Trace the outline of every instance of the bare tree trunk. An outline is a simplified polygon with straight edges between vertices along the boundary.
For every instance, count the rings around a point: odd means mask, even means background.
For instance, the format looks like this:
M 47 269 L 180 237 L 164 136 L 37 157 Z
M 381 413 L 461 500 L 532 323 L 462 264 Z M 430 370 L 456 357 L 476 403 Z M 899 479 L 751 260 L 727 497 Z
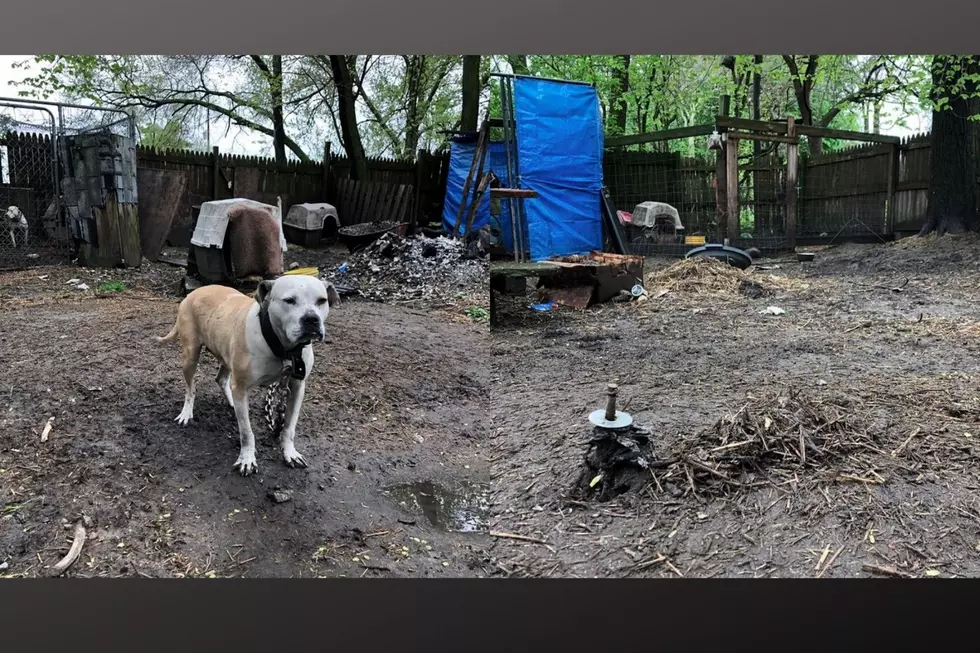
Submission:
M 807 55 L 805 69 L 800 71 L 795 55 L 782 55 L 791 75 L 794 93 L 801 115 L 801 125 L 814 126 L 814 116 L 811 104 L 811 96 L 819 61 L 819 55 Z M 811 154 L 820 154 L 823 150 L 823 139 L 819 137 L 808 137 Z
M 286 162 L 286 154 L 287 140 L 284 123 L 283 76 L 282 55 L 273 55 L 271 69 L 262 55 L 250 55 L 252 62 L 260 71 L 265 79 L 270 98 L 273 125 L 272 134 L 276 162 L 281 164 Z
M 927 216 L 919 235 L 955 233 L 978 230 L 976 176 L 977 178 L 975 123 L 969 118 L 977 110 L 977 102 L 963 96 L 976 91 L 978 85 L 970 79 L 980 71 L 980 56 L 938 55 L 934 57 L 931 71 L 933 84 L 932 99 L 934 104 L 943 98 L 948 102 L 938 110 L 933 109 L 931 138 L 930 175 Z M 962 84 L 963 90 L 949 90 L 957 84 Z
M 367 176 L 367 164 L 358 128 L 352 75 L 348 58 L 343 55 L 329 55 L 333 78 L 338 97 L 338 115 L 344 147 L 350 162 L 350 175 L 353 180 L 364 180 Z
M 609 131 L 615 135 L 625 134 L 627 122 L 628 105 L 626 96 L 630 89 L 629 76 L 629 69 L 632 55 L 613 55 L 613 62 L 612 75 L 614 82 L 609 101 L 609 114 L 611 125 L 614 129 Z
M 272 107 L 274 136 L 273 138 L 276 163 L 282 164 L 286 162 L 285 131 L 283 101 L 283 82 L 282 55 L 272 55 L 272 76 L 270 80 L 270 87 L 272 99 Z
M 413 55 L 405 58 L 407 91 L 406 98 L 406 115 L 405 136 L 403 150 L 403 156 L 410 157 L 415 154 L 421 133 L 421 122 L 424 117 L 419 110 L 423 83 L 422 78 L 425 72 L 426 60 L 426 55 Z
M 506 55 L 506 59 L 512 70 L 514 75 L 520 75 L 529 76 L 530 73 L 527 55 Z
M 883 104 L 883 100 L 879 99 L 874 101 L 873 110 L 873 133 L 880 133 L 881 123 L 881 116 Z
M 462 80 L 462 97 L 461 130 L 473 132 L 478 130 L 480 93 L 481 89 L 480 69 L 481 55 L 464 55 L 463 59 Z

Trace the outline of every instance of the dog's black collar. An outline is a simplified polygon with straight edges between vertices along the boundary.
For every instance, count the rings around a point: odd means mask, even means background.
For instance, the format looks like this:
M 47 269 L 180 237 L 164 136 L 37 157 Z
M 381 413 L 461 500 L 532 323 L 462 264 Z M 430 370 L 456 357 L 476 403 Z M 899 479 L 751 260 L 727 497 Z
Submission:
M 284 361 L 291 361 L 291 377 L 300 380 L 306 379 L 306 368 L 302 356 L 303 349 L 309 345 L 309 343 L 299 345 L 289 350 L 284 347 L 273 327 L 267 310 L 262 306 L 259 313 L 259 318 L 262 335 L 265 341 L 276 357 Z

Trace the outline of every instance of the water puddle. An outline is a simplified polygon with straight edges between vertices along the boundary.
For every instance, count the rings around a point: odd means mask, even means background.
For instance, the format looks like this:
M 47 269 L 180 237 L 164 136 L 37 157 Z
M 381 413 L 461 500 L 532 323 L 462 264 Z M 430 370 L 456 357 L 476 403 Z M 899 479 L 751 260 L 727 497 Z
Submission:
M 451 489 L 429 481 L 421 481 L 388 487 L 384 492 L 398 504 L 416 514 L 421 513 L 431 525 L 449 532 L 470 533 L 482 532 L 488 530 L 489 492 L 486 486 L 467 484 L 460 484 Z

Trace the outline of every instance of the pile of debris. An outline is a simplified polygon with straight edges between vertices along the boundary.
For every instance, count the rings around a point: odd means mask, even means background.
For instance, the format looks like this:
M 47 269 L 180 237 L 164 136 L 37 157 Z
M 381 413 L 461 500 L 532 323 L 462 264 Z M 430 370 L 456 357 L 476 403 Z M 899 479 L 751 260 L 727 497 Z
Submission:
M 352 255 L 348 261 L 331 273 L 330 279 L 337 287 L 355 291 L 364 297 L 376 301 L 408 302 L 421 300 L 438 302 L 449 301 L 458 296 L 485 296 L 489 281 L 489 267 L 486 259 L 474 258 L 463 241 L 444 237 L 430 238 L 423 235 L 408 238 L 387 232 L 370 245 Z
M 738 269 L 725 262 L 710 257 L 694 257 L 689 259 L 685 259 L 670 266 L 647 275 L 645 286 L 654 297 L 670 293 L 680 293 L 700 295 L 743 296 L 754 298 L 771 296 L 778 290 L 777 281 L 771 274 L 765 283 L 759 277 Z
M 850 401 L 837 399 L 815 399 L 804 396 L 799 389 L 791 389 L 788 393 L 749 398 L 743 407 L 692 438 L 680 441 L 667 456 L 667 472 L 656 479 L 656 483 L 665 487 L 674 494 L 685 494 L 689 490 L 702 494 L 725 494 L 738 489 L 789 481 L 798 486 L 817 479 L 827 480 L 840 477 L 856 479 L 874 475 L 875 462 L 868 459 L 869 453 L 878 450 L 874 431 L 848 415 Z M 873 478 L 867 482 L 881 482 Z

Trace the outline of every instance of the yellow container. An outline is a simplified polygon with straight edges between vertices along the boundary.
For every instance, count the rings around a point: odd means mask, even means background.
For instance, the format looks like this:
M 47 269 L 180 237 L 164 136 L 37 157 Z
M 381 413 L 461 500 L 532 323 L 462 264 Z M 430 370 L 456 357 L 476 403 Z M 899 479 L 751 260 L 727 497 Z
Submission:
M 299 268 L 287 271 L 283 274 L 288 275 L 297 275 L 318 276 L 319 272 L 318 268 L 314 267 L 309 267 L 305 268 Z
M 706 238 L 703 236 L 686 236 L 684 241 L 686 245 L 704 245 L 706 242 Z

